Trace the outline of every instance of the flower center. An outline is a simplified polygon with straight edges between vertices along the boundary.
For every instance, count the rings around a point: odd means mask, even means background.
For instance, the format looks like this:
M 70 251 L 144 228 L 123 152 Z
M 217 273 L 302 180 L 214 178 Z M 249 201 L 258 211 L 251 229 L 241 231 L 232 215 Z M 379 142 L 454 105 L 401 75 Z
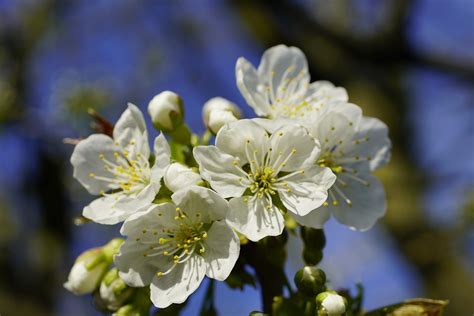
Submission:
M 258 197 L 262 197 L 267 194 L 273 195 L 276 194 L 274 184 L 277 181 L 274 169 L 269 167 L 257 167 L 255 174 L 249 171 L 249 176 L 254 180 L 249 187 L 252 193 L 257 193 Z
M 161 256 L 168 257 L 172 260 L 172 265 L 165 271 L 160 271 L 155 274 L 160 277 L 171 272 L 176 265 L 183 263 L 190 259 L 194 254 L 203 255 L 205 252 L 205 241 L 210 224 L 204 223 L 201 219 L 201 213 L 196 213 L 195 216 L 190 216 L 178 207 L 174 219 L 178 224 L 176 228 L 162 229 L 161 231 L 153 230 L 143 230 L 142 233 L 145 237 L 143 241 L 141 237 L 135 239 L 142 244 L 150 245 L 147 251 L 144 252 L 143 257 Z M 163 216 L 160 212 L 157 216 Z
M 98 176 L 94 173 L 90 173 L 89 176 L 95 179 L 111 183 L 118 186 L 121 190 L 131 194 L 140 191 L 149 181 L 149 176 L 147 172 L 149 169 L 149 163 L 146 157 L 138 153 L 132 158 L 127 149 L 120 152 L 114 152 L 114 160 L 112 161 L 106 158 L 104 154 L 99 154 L 99 159 L 104 163 L 103 167 L 109 176 Z M 136 141 L 132 140 L 129 144 L 134 145 Z M 105 193 L 101 191 L 101 195 L 105 195 Z

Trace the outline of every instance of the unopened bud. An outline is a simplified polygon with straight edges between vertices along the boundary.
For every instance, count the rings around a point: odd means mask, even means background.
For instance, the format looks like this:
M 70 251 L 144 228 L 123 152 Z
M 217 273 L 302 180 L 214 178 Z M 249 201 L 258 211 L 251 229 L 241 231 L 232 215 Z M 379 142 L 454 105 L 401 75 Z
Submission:
M 114 316 L 143 316 L 143 313 L 141 313 L 140 309 L 135 306 L 136 305 L 128 304 L 118 309 L 113 315 Z
M 123 280 L 119 276 L 117 268 L 113 268 L 105 275 L 100 284 L 97 299 L 96 298 L 97 303 L 104 307 L 106 309 L 112 311 L 116 311 L 130 298 L 134 291 L 134 289 L 127 286 Z
M 223 125 L 233 122 L 241 118 L 241 112 L 239 108 L 233 103 L 223 98 L 219 97 L 215 97 L 207 101 L 204 106 L 202 112 L 204 124 L 208 127 L 215 135 Z
M 307 266 L 297 272 L 295 276 L 294 281 L 299 291 L 307 296 L 314 297 L 319 293 L 325 290 L 326 275 L 323 270 L 308 266 Z
M 112 261 L 107 260 L 101 248 L 94 248 L 82 253 L 76 260 L 69 274 L 67 282 L 64 283 L 64 287 L 71 292 L 77 295 L 92 293 L 98 286 L 101 279 L 111 262 Z
M 192 169 L 180 163 L 172 163 L 166 170 L 164 177 L 164 182 L 167 188 L 174 192 L 178 191 L 180 189 L 187 187 L 191 185 L 197 185 L 203 181 L 198 173 Z
M 169 132 L 173 131 L 182 124 L 184 115 L 183 102 L 179 95 L 173 92 L 169 91 L 164 91 L 153 98 L 149 103 L 148 108 L 148 112 L 150 116 L 155 127 L 162 131 Z
M 318 294 L 316 298 L 316 302 L 318 306 L 318 315 L 325 316 L 341 316 L 345 314 L 346 308 L 346 299 L 340 295 L 339 295 L 334 291 L 329 291 Z

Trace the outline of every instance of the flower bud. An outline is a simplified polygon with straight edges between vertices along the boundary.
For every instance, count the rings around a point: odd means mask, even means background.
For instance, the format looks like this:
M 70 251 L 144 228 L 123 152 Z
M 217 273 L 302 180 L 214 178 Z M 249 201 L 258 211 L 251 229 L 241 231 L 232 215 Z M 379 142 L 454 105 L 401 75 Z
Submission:
M 180 163 L 175 162 L 170 165 L 166 170 L 164 176 L 164 182 L 167 188 L 174 192 L 191 185 L 198 185 L 202 180 L 199 174 L 192 169 Z
M 204 106 L 202 111 L 203 119 L 205 124 L 212 132 L 216 134 L 222 126 L 228 123 L 238 120 L 241 116 L 241 112 L 239 108 L 233 103 L 223 98 L 219 97 L 215 97 L 207 101 Z
M 346 299 L 338 294 L 334 291 L 329 291 L 318 294 L 316 298 L 316 302 L 318 305 L 318 315 L 325 316 L 341 316 L 345 314 L 346 308 Z
M 105 275 L 100 284 L 97 301 L 98 301 L 100 305 L 111 311 L 116 311 L 130 298 L 134 291 L 134 289 L 127 286 L 125 282 L 119 277 L 118 270 L 117 268 L 113 268 Z
M 168 132 L 172 131 L 182 124 L 183 119 L 184 115 L 183 103 L 181 98 L 176 93 L 169 91 L 164 91 L 153 98 L 149 103 L 148 108 L 148 112 L 151 118 L 153 123 L 156 128 L 163 131 Z
M 129 304 L 127 305 L 126 305 L 117 310 L 116 313 L 113 314 L 113 316 L 141 316 L 143 315 L 140 310 L 135 305 Z
M 90 249 L 82 253 L 76 260 L 69 274 L 67 282 L 64 283 L 64 287 L 71 292 L 77 295 L 92 293 L 98 286 L 100 281 L 113 260 L 113 256 L 118 252 L 121 245 L 124 241 L 122 238 L 115 238 L 102 247 Z
M 101 248 L 94 248 L 82 253 L 76 260 L 69 274 L 67 282 L 64 283 L 64 287 L 71 292 L 77 295 L 92 293 L 97 287 L 101 279 L 111 262 L 107 260 Z
M 307 296 L 314 297 L 319 293 L 325 290 L 326 275 L 323 270 L 308 266 L 307 266 L 297 272 L 295 276 L 294 281 L 299 291 Z

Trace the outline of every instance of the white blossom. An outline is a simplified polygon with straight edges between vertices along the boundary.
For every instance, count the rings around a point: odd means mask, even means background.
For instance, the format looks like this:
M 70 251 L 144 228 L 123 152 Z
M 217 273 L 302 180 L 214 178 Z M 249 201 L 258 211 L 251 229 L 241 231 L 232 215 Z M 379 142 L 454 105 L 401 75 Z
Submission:
M 198 185 L 202 180 L 199 174 L 191 168 L 188 167 L 180 163 L 176 162 L 170 165 L 167 169 L 164 176 L 164 182 L 167 188 L 174 192 L 187 187 L 191 185 Z
M 319 314 L 323 315 L 332 316 L 343 316 L 346 311 L 346 303 L 344 298 L 333 291 L 329 291 L 318 294 L 316 299 L 319 304 Z
M 184 116 L 183 111 L 183 102 L 180 96 L 175 93 L 171 91 L 164 91 L 154 97 L 149 103 L 148 108 L 148 112 L 151 118 L 153 123 L 157 128 L 161 130 L 170 131 L 174 130 L 177 126 L 181 124 Z
M 363 117 L 360 108 L 355 105 L 346 103 L 340 103 L 332 106 L 331 110 L 306 121 L 306 125 L 313 136 L 321 142 L 321 152 L 316 162 L 322 167 L 329 167 L 338 178 L 329 191 L 329 198 L 318 211 L 305 216 L 296 216 L 296 220 L 304 225 L 320 228 L 332 213 L 339 222 L 357 230 L 366 230 L 372 227 L 379 218 L 383 216 L 386 210 L 386 200 L 383 185 L 370 173 L 389 161 L 391 144 L 388 135 L 388 128 L 384 123 L 375 118 Z
M 231 198 L 229 203 L 230 207 L 227 219 L 229 224 L 252 241 L 256 241 L 266 236 L 281 234 L 284 224 L 282 204 L 294 216 L 304 216 L 320 206 L 327 198 L 327 190 L 335 182 L 335 177 L 328 168 L 322 168 L 314 163 L 320 151 L 319 144 L 310 136 L 305 128 L 299 125 L 286 125 L 270 133 L 255 120 L 242 120 L 224 126 L 216 136 L 216 146 L 199 146 L 194 148 L 194 156 L 199 165 L 201 176 L 210 183 L 211 187 L 224 198 Z
M 68 276 L 68 280 L 64 283 L 64 287 L 71 292 L 77 295 L 92 293 L 98 286 L 102 277 L 110 264 L 104 257 L 101 248 L 95 248 L 87 251 L 80 255 L 76 260 Z
M 144 212 L 132 215 L 124 222 L 121 233 L 129 237 L 121 248 L 120 252 L 115 258 L 115 263 L 120 272 L 120 277 L 131 286 L 145 286 L 150 284 L 151 290 L 151 299 L 155 306 L 163 309 L 173 303 L 181 303 L 198 288 L 205 275 L 213 279 L 224 280 L 230 273 L 238 257 L 240 248 L 239 240 L 236 234 L 225 222 L 225 218 L 228 208 L 228 202 L 213 191 L 202 187 L 192 186 L 176 192 L 171 197 L 173 203 L 165 203 L 152 206 Z
M 129 104 L 127 109 L 121 116 L 114 127 L 113 138 L 103 134 L 94 134 L 83 140 L 77 144 L 71 157 L 71 162 L 74 168 L 73 175 L 92 195 L 102 195 L 84 208 L 83 215 L 88 218 L 98 223 L 105 224 L 115 224 L 122 221 L 138 209 L 152 202 L 160 187 L 160 181 L 170 161 L 170 149 L 165 137 L 161 134 L 155 138 L 154 147 L 154 164 L 150 166 L 150 150 L 148 142 L 148 136 L 142 112 L 135 105 Z
M 332 83 L 325 81 L 318 81 L 311 83 L 306 58 L 300 49 L 283 45 L 279 45 L 266 50 L 257 69 L 243 57 L 238 59 L 236 65 L 236 77 L 238 88 L 249 105 L 253 108 L 257 115 L 270 118 L 285 117 L 293 118 L 306 116 L 327 106 L 333 101 L 348 101 L 346 89 L 339 87 L 335 87 Z

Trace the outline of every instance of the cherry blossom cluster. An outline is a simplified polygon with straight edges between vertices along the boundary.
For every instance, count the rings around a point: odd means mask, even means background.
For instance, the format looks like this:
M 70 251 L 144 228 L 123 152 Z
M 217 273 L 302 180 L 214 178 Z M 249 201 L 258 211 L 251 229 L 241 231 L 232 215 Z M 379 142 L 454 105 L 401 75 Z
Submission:
M 210 100 L 203 106 L 203 119 L 208 131 L 201 136 L 192 133 L 185 124 L 183 102 L 177 94 L 169 91 L 162 92 L 150 101 L 148 111 L 154 126 L 161 132 L 154 138 L 152 150 L 144 116 L 137 106 L 130 104 L 115 124 L 112 135 L 94 134 L 80 141 L 75 147 L 71 159 L 75 177 L 89 193 L 99 196 L 83 209 L 83 216 L 97 223 L 109 225 L 123 223 L 119 232 L 126 239 L 106 265 L 115 264 L 110 283 L 119 279 L 121 287 L 149 287 L 151 303 L 160 308 L 183 302 L 197 289 L 205 277 L 222 281 L 228 277 L 238 259 L 241 239 L 256 242 L 268 236 L 280 236 L 289 220 L 310 228 L 322 228 L 331 215 L 338 221 L 352 229 L 363 231 L 371 228 L 386 212 L 386 201 L 383 185 L 371 174 L 389 161 L 391 145 L 386 125 L 378 119 L 364 116 L 359 106 L 349 102 L 347 91 L 326 81 L 311 82 L 306 58 L 298 48 L 279 45 L 265 51 L 257 68 L 244 58 L 238 58 L 236 65 L 236 82 L 242 96 L 258 117 L 241 120 L 241 111 L 234 103 L 219 97 Z M 72 270 L 67 285 L 68 289 L 79 294 L 90 292 L 103 280 L 103 260 L 96 264 L 81 265 L 81 273 L 88 276 L 86 282 Z M 343 301 L 335 294 L 327 294 L 327 307 Z M 340 303 L 335 309 L 344 311 Z

